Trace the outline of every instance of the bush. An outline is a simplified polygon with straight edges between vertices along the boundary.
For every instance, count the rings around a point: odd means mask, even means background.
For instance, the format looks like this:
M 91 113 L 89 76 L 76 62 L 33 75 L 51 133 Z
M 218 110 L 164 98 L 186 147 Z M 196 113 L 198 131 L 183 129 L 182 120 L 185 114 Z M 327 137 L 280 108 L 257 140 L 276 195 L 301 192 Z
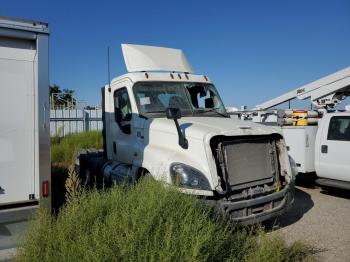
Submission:
M 26 237 L 23 246 L 19 251 L 17 257 L 19 261 L 298 261 L 311 257 L 310 247 L 302 243 L 297 243 L 289 246 L 280 238 L 267 235 L 261 230 L 256 231 L 249 228 L 236 229 L 229 223 L 220 218 L 216 218 L 209 214 L 207 210 L 200 207 L 199 201 L 195 197 L 179 193 L 176 189 L 164 186 L 148 177 L 133 187 L 119 186 L 101 191 L 84 192 L 64 207 L 55 219 L 42 209 Z
M 85 132 L 73 134 L 63 137 L 55 136 L 51 138 L 51 169 L 52 179 L 51 181 L 53 186 L 52 189 L 52 207 L 54 212 L 57 213 L 62 205 L 65 203 L 66 188 L 65 187 L 66 180 L 68 177 L 68 171 L 72 166 L 73 162 L 75 161 L 75 157 L 76 153 L 81 149 L 92 148 L 98 149 L 102 148 L 103 143 L 102 140 L 102 133 L 98 131 L 92 131 L 88 132 Z
M 59 163 L 67 167 L 72 164 L 73 158 L 77 151 L 81 149 L 93 148 L 98 149 L 102 148 L 103 143 L 102 138 L 102 133 L 98 131 L 92 131 L 88 132 L 85 132 L 73 134 L 67 136 L 63 138 L 55 137 L 51 138 L 51 163 Z

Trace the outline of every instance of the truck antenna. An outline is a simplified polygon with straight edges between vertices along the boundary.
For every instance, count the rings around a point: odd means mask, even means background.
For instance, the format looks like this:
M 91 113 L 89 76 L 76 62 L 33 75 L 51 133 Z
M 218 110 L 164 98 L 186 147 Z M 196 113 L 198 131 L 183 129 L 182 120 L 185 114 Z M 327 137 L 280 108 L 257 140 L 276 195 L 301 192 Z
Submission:
M 110 48 L 108 45 L 107 52 L 108 66 L 108 85 L 110 88 Z

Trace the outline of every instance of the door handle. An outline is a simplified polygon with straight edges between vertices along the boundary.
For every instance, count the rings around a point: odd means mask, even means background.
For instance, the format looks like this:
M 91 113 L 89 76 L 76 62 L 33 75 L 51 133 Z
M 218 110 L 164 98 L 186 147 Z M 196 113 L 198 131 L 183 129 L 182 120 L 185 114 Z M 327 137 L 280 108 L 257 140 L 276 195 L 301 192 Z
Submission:
M 0 194 L 4 194 L 5 193 L 5 189 L 0 186 Z
M 328 153 L 328 146 L 326 145 L 321 145 L 321 153 Z

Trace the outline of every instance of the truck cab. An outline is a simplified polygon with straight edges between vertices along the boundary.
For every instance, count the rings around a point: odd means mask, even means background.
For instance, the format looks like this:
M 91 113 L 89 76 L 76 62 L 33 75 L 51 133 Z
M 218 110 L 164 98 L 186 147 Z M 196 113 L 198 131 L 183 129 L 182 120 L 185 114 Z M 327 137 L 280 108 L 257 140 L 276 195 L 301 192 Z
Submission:
M 325 114 L 319 122 L 318 131 L 316 137 L 315 164 L 315 169 L 319 178 L 317 182 L 322 185 L 327 186 L 333 186 L 346 189 L 350 189 L 350 166 L 349 164 L 350 160 L 348 152 L 350 145 L 350 112 L 335 112 Z
M 107 162 L 101 167 L 105 184 L 112 184 L 124 180 L 135 182 L 141 177 L 147 175 L 157 180 L 177 186 L 181 192 L 197 195 L 207 203 L 224 212 L 232 219 L 242 224 L 251 224 L 271 218 L 283 213 L 290 207 L 294 199 L 294 175 L 284 141 L 280 131 L 274 128 L 230 118 L 226 111 L 218 91 L 207 76 L 194 74 L 181 50 L 137 45 L 123 45 L 123 53 L 129 73 L 116 78 L 103 88 L 104 154 Z

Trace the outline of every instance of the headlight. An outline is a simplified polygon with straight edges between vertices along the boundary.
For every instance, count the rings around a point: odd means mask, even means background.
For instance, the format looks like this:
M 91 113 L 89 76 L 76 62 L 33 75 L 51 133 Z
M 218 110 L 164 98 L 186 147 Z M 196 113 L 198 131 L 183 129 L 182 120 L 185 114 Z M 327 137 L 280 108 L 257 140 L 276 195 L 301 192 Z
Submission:
M 211 190 L 210 185 L 207 179 L 201 172 L 196 169 L 184 164 L 176 163 L 171 165 L 170 170 L 171 177 L 174 184 L 179 186 L 181 187 L 194 189 L 205 190 Z

